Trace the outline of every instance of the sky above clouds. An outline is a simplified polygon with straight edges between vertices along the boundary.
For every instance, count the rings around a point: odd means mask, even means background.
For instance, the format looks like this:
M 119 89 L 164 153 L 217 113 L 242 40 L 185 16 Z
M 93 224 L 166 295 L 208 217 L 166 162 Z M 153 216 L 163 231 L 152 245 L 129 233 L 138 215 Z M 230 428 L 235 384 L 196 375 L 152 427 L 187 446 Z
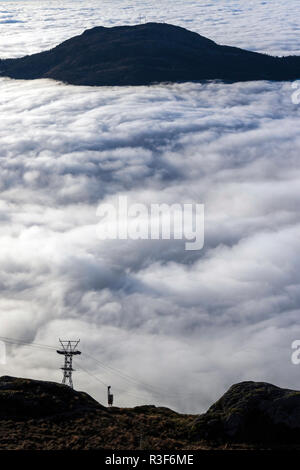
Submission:
M 282 386 L 299 388 L 299 370 L 290 362 L 291 342 L 299 337 L 300 162 L 300 105 L 293 104 L 291 83 L 260 82 L 225 85 L 220 83 L 160 85 L 150 87 L 98 88 L 68 86 L 48 80 L 18 81 L 1 78 L 0 83 L 0 248 L 0 297 L 1 335 L 55 346 L 58 337 L 80 337 L 82 350 L 144 383 L 150 383 L 155 390 L 115 374 L 84 355 L 78 359 L 78 366 L 95 372 L 101 381 L 113 387 L 119 405 L 154 403 L 189 412 L 202 412 L 233 383 L 244 380 L 264 380 Z M 194 1 L 128 2 L 117 0 L 112 2 L 0 2 L 0 57 L 16 57 L 48 48 L 94 25 L 134 24 L 142 14 L 150 21 L 166 21 L 189 28 L 219 42 L 276 54 L 300 53 L 299 24 L 299 2 L 291 1 L 287 10 L 285 2 Z M 136 202 L 182 203 L 188 201 L 205 204 L 205 246 L 200 252 L 187 252 L 182 241 L 102 241 L 97 238 L 97 207 L 100 202 L 109 202 L 121 193 Z M 54 352 L 9 346 L 6 366 L 1 365 L 1 374 L 19 375 L 60 381 L 59 361 Z M 105 387 L 80 369 L 74 377 L 76 388 L 85 390 L 103 402 L 105 398 Z

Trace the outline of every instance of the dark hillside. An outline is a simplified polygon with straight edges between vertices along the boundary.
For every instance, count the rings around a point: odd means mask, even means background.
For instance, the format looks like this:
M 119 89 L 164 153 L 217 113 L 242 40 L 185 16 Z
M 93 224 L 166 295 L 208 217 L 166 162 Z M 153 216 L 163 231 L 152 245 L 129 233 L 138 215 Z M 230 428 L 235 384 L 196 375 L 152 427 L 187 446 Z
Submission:
M 106 408 L 98 403 L 86 393 L 75 391 L 64 385 L 48 382 L 4 376 L 0 378 L 0 449 L 34 449 L 38 450 L 81 449 L 125 449 L 129 450 L 140 449 L 174 450 L 179 449 L 191 450 L 212 449 L 283 449 L 300 449 L 300 392 L 282 389 L 266 383 L 245 382 L 232 386 L 204 415 L 183 415 L 166 408 L 148 405 L 131 408 Z
M 174 25 L 159 23 L 148 23 L 139 25 L 107 28 L 103 27 L 96 27 L 66 41 L 51 50 L 18 59 L 9 59 L 0 61 L 0 75 L 13 78 L 24 79 L 50 78 L 77 85 L 145 85 L 161 82 L 180 82 L 216 79 L 228 81 L 263 80 L 294 80 L 300 78 L 300 57 L 277 58 L 228 46 L 219 45 L 203 36 Z

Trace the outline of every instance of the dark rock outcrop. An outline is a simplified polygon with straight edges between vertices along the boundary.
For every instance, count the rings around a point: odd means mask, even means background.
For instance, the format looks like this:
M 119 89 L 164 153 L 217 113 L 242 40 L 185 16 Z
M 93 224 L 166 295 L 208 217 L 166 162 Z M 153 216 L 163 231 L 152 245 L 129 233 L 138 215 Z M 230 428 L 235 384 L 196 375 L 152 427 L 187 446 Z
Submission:
M 218 79 L 228 81 L 269 80 L 294 80 L 300 78 L 300 58 L 295 56 L 279 58 L 231 47 L 220 45 L 198 34 L 174 25 L 159 23 L 149 23 L 133 26 L 125 26 L 108 28 L 98 27 L 85 31 L 82 35 L 71 38 L 51 50 L 17 59 L 0 60 L 0 75 L 20 79 L 50 78 L 72 84 L 81 85 L 145 85 L 161 82 L 179 82 Z
M 197 418 L 193 426 L 194 437 L 196 436 L 200 439 L 204 439 L 216 442 L 243 443 L 254 443 L 260 445 L 287 445 L 300 443 L 300 392 L 281 388 L 262 382 L 242 382 L 231 387 L 208 411 Z
M 95 412 L 106 409 L 86 393 L 75 391 L 64 385 L 51 382 L 3 376 L 0 379 L 0 419 L 7 419 L 20 420 L 32 418 L 40 418 L 78 415 L 89 412 Z

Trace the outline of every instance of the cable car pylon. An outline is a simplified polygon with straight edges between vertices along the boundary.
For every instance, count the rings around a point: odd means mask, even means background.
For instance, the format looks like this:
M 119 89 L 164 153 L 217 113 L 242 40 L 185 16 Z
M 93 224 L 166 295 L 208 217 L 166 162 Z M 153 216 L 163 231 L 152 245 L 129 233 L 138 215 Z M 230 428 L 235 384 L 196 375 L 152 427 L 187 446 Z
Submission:
M 62 383 L 67 385 L 73 388 L 72 372 L 74 371 L 72 366 L 73 356 L 82 354 L 76 349 L 80 341 L 81 340 L 63 340 L 59 339 L 60 342 L 63 349 L 57 350 L 57 353 L 65 356 L 64 365 L 61 369 L 63 372 L 63 376 Z

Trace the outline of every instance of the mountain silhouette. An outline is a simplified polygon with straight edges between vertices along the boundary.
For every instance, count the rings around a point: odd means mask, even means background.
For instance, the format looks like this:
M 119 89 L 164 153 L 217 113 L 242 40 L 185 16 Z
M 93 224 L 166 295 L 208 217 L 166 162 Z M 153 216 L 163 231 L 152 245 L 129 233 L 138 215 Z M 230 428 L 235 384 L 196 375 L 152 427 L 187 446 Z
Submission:
M 257 80 L 295 80 L 300 78 L 300 57 L 295 56 L 283 57 L 274 57 L 233 47 L 220 45 L 198 34 L 177 26 L 161 23 L 148 23 L 134 26 L 107 27 L 97 27 L 87 30 L 82 34 L 65 41 L 53 49 L 21 58 L 0 60 L 0 75 L 17 79 L 28 79 L 49 78 L 76 85 L 112 86 L 117 85 L 146 85 L 162 82 L 181 82 L 217 79 L 231 82 Z

